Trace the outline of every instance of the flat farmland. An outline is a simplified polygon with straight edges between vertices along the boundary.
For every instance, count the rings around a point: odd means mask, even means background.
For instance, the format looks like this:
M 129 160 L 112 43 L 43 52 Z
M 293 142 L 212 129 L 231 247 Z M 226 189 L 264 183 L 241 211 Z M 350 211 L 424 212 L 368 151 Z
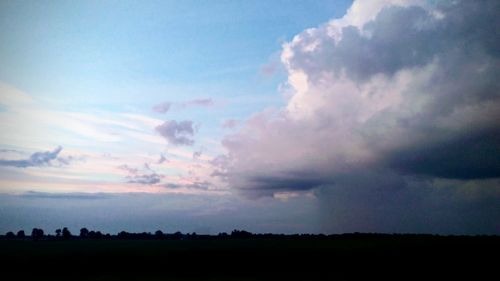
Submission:
M 388 235 L 390 236 L 373 236 L 289 238 L 203 239 L 175 240 L 125 240 L 119 239 L 97 240 L 82 239 L 59 240 L 0 240 L 2 273 L 7 276 L 37 280 L 356 280 L 370 278 L 381 278 L 389 280 L 406 279 L 446 279 L 455 277 L 486 278 L 495 276 L 500 250 L 500 237 L 453 237 Z

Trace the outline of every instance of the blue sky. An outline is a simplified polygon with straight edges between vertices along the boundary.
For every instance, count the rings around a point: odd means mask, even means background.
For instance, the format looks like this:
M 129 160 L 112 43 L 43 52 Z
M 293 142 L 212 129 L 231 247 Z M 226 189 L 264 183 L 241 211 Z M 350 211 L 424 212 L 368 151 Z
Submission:
M 165 224 L 181 230 L 208 229 L 215 231 L 239 227 L 255 231 L 294 232 L 400 231 L 454 233 L 497 233 L 500 229 L 490 220 L 477 220 L 496 212 L 495 202 L 500 198 L 497 137 L 498 103 L 496 71 L 499 65 L 496 39 L 490 39 L 495 30 L 495 1 L 480 3 L 414 0 L 332 1 L 1 1 L 0 6 L 0 197 L 0 232 L 17 226 L 27 228 L 51 221 L 76 228 L 94 218 L 101 223 L 94 226 L 106 228 L 110 221 L 119 221 L 108 230 L 151 228 Z M 414 206 L 414 212 L 405 212 L 402 203 Z M 40 208 L 47 211 L 45 216 L 35 215 Z M 447 206 L 445 211 L 434 210 L 437 205 Z M 463 218 L 466 209 L 476 210 Z M 67 211 L 73 203 L 79 210 Z M 113 215 L 97 218 L 108 211 Z M 143 225 L 134 220 L 147 220 Z
M 260 81 L 259 72 L 262 66 L 271 63 L 281 48 L 281 44 L 305 28 L 315 26 L 334 16 L 341 16 L 349 3 L 345 1 L 270 1 L 164 1 L 143 3 L 127 1 L 89 1 L 79 2 L 55 1 L 25 2 L 2 2 L 2 23 L 0 33 L 3 39 L 1 54 L 2 64 L 1 73 L 3 81 L 30 92 L 36 90 L 39 96 L 63 98 L 71 94 L 71 99 L 90 104 L 119 103 L 118 98 L 124 103 L 137 103 L 137 95 L 141 94 L 145 106 L 159 98 L 189 98 L 210 93 L 228 97 L 256 92 L 269 95 L 274 94 L 277 81 L 272 79 Z M 170 87 L 175 93 L 166 93 L 154 87 Z
M 200 134 L 220 139 L 220 123 L 229 118 L 242 119 L 263 108 L 283 104 L 282 98 L 276 94 L 278 85 L 287 79 L 279 65 L 279 53 L 283 43 L 305 28 L 315 26 L 334 16 L 342 14 L 349 3 L 341 1 L 297 1 L 293 2 L 245 1 L 153 1 L 145 3 L 130 1 L 68 1 L 26 2 L 3 2 L 0 33 L 3 43 L 0 50 L 0 81 L 34 97 L 42 108 L 92 114 L 99 111 L 112 112 L 131 112 L 154 117 L 151 107 L 163 101 L 180 102 L 203 98 L 212 98 L 217 106 L 217 110 L 174 111 L 175 119 L 186 118 L 203 121 Z M 267 67 L 272 73 L 264 73 Z
M 66 152 L 73 147 L 104 154 L 115 150 L 134 154 L 133 146 L 148 145 L 134 141 L 115 145 L 111 134 L 105 130 L 118 129 L 116 124 L 100 129 L 101 124 L 88 125 L 89 118 L 119 118 L 115 114 L 133 114 L 141 118 L 193 120 L 198 127 L 197 146 L 185 150 L 218 150 L 212 147 L 227 131 L 220 129 L 225 119 L 244 119 L 263 108 L 282 105 L 284 100 L 277 93 L 277 87 L 287 79 L 278 61 L 281 45 L 306 27 L 313 27 L 336 15 L 341 15 L 349 3 L 341 1 L 280 2 L 256 1 L 153 1 L 145 3 L 130 1 L 39 1 L 2 2 L 0 32 L 3 43 L 0 50 L 0 80 L 6 85 L 19 91 L 33 99 L 31 106 L 43 111 L 39 115 L 48 116 L 45 111 L 56 114 L 50 118 L 63 120 L 58 114 L 81 114 L 76 126 L 59 126 L 48 120 L 47 128 L 34 139 L 23 132 L 13 132 L 23 139 L 23 145 L 11 140 L 2 141 L 3 146 L 23 150 L 47 150 L 60 144 Z M 151 111 L 154 105 L 164 102 L 184 103 L 198 99 L 210 99 L 214 105 L 206 108 L 174 106 L 168 117 Z M 43 126 L 26 120 L 21 126 L 27 128 Z M 83 129 L 74 130 L 79 124 Z M 83 137 L 84 141 L 76 140 Z

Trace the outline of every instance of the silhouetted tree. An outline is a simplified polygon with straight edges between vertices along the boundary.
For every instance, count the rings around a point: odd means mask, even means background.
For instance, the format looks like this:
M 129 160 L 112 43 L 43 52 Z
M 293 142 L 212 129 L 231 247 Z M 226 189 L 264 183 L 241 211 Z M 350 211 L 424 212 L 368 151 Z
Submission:
M 35 240 L 39 240 L 37 239 L 43 238 L 44 234 L 44 231 L 42 229 L 34 228 L 33 229 L 31 235 L 31 237 Z
M 7 232 L 5 236 L 7 237 L 5 238 L 12 239 L 16 237 L 14 233 L 12 231 L 8 231 L 10 232 Z
M 121 231 L 121 232 L 117 234 L 117 237 L 123 239 L 127 238 L 131 235 L 129 233 L 125 231 Z
M 95 232 L 97 231 L 90 231 L 87 236 L 88 238 L 93 239 L 99 239 L 103 238 L 103 234 L 99 231 Z
M 252 236 L 252 233 L 248 232 L 244 230 L 233 230 L 231 233 L 231 237 L 240 238 L 247 238 Z
M 178 232 L 175 232 L 172 236 L 174 239 L 179 240 L 183 239 L 183 234 L 181 232 L 177 231 Z
M 155 233 L 155 237 L 158 238 L 162 238 L 164 235 L 162 231 L 161 230 L 157 230 Z
M 68 229 L 67 227 L 64 227 L 62 231 L 62 237 L 65 239 L 69 239 L 71 237 L 71 233 Z
M 21 231 L 18 231 L 16 236 L 18 237 L 16 238 L 25 238 L 25 234 L 24 230 L 19 230 Z
M 55 233 L 56 231 L 56 236 L 58 239 L 61 235 L 61 229 L 56 229 Z
M 95 232 L 94 238 L 97 239 L 102 239 L 103 235 L 100 231 L 96 231 L 98 232 Z
M 89 230 L 86 228 L 81 228 L 80 231 L 80 238 L 87 238 L 89 234 Z

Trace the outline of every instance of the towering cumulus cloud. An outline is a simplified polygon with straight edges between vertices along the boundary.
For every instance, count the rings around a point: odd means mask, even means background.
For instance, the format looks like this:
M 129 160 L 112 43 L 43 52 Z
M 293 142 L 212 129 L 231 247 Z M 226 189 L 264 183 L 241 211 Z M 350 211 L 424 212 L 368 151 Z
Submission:
M 246 193 L 262 196 L 283 192 L 313 190 L 323 205 L 326 219 L 331 221 L 331 230 L 367 230 L 390 231 L 404 219 L 408 227 L 396 231 L 423 230 L 466 231 L 479 216 L 485 232 L 499 232 L 500 207 L 495 207 L 500 199 L 500 83 L 497 77 L 500 72 L 500 41 L 498 34 L 500 1 L 432 1 L 378 0 L 374 1 L 355 1 L 345 16 L 299 34 L 283 47 L 281 58 L 289 74 L 285 96 L 290 97 L 284 109 L 257 113 L 245 123 L 240 131 L 225 138 L 223 144 L 228 152 L 223 166 L 216 171 L 223 174 L 229 185 Z M 473 204 L 476 211 L 459 218 Z

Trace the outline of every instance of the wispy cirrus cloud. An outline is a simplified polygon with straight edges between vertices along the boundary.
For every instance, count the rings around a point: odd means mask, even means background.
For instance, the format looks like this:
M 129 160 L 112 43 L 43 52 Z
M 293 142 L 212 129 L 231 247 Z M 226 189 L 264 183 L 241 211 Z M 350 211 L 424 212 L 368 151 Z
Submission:
M 152 108 L 154 112 L 161 113 L 163 114 L 168 112 L 170 109 L 172 105 L 172 103 L 168 102 L 164 102 L 156 105 Z
M 214 99 L 210 98 L 200 98 L 198 99 L 194 99 L 183 102 L 164 102 L 157 104 L 153 106 L 152 110 L 157 113 L 164 114 L 168 112 L 173 109 L 183 109 L 195 107 L 210 107 L 215 105 Z
M 183 108 L 184 107 L 197 106 L 204 107 L 208 107 L 214 105 L 214 100 L 213 102 L 212 98 L 203 98 L 199 99 L 195 99 L 182 103 Z
M 35 101 L 32 97 L 17 89 L 7 84 L 0 82 L 0 105 L 3 105 L 10 109 L 15 108 L 21 106 L 31 105 Z
M 94 200 L 107 199 L 113 196 L 109 193 L 86 193 L 82 192 L 60 193 L 39 192 L 35 191 L 29 191 L 19 195 L 19 197 L 25 198 L 36 199 L 51 199 L 58 200 L 62 199 L 73 200 Z

